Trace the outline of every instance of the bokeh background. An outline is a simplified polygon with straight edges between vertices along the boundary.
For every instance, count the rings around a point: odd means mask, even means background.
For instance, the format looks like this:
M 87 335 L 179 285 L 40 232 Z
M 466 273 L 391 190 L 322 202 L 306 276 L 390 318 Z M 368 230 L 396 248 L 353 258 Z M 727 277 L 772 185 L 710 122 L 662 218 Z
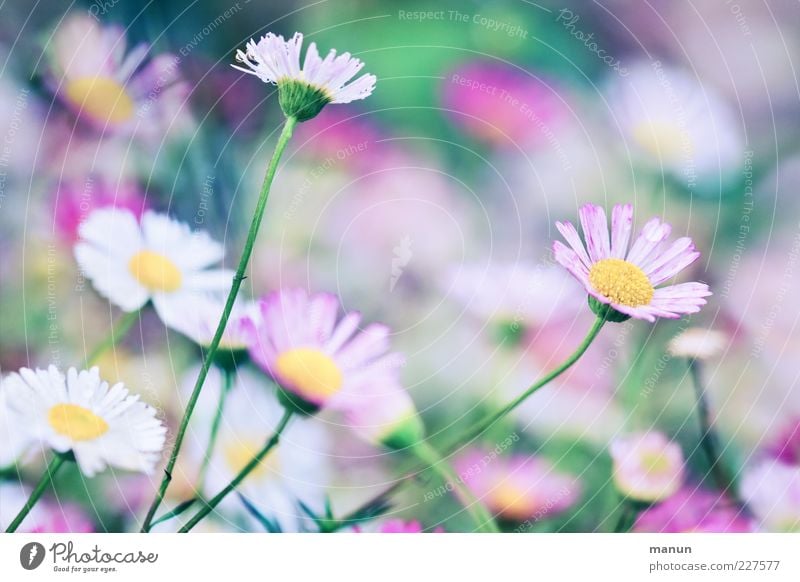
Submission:
M 637 225 L 656 215 L 672 223 L 674 235 L 690 235 L 704 254 L 689 274 L 715 291 L 704 311 L 688 320 L 610 324 L 578 367 L 534 398 L 478 447 L 457 453 L 456 462 L 478 465 L 493 485 L 481 493 L 509 531 L 610 531 L 620 507 L 607 446 L 630 431 L 657 430 L 681 445 L 686 462 L 685 487 L 636 526 L 641 530 L 790 530 L 800 527 L 800 396 L 798 392 L 800 215 L 798 202 L 800 85 L 796 74 L 800 5 L 790 0 L 666 2 L 392 1 L 234 2 L 214 0 L 4 3 L 0 7 L 0 368 L 4 374 L 23 366 L 78 365 L 119 314 L 80 277 L 72 253 L 77 225 L 93 208 L 114 205 L 161 210 L 225 242 L 227 267 L 235 266 L 268 157 L 283 120 L 273 88 L 230 67 L 236 49 L 261 34 L 303 32 L 321 48 L 354 52 L 380 80 L 372 98 L 331 108 L 298 129 L 278 175 L 244 292 L 252 297 L 291 285 L 338 294 L 343 308 L 391 325 L 393 346 L 408 357 L 403 379 L 437 443 L 520 391 L 573 350 L 592 321 L 582 290 L 551 263 L 555 220 L 575 220 L 580 204 L 633 202 Z M 202 526 L 213 531 L 316 530 L 308 516 L 326 505 L 344 516 L 396 482 L 411 461 L 357 441 L 325 414 L 302 428 L 249 495 L 276 512 L 266 524 L 235 499 Z M 143 42 L 159 73 L 142 94 L 155 105 L 126 132 L 101 132 L 58 97 L 64 69 L 102 45 L 77 44 L 63 30 L 75 24 L 122 27 L 130 49 Z M 104 378 L 122 380 L 156 407 L 174 428 L 196 373 L 199 354 L 192 344 L 147 312 L 131 334 L 99 364 Z M 135 528 L 158 481 L 111 471 L 89 482 L 71 468 L 44 501 L 34 527 L 42 530 L 128 531 Z M 738 495 L 754 500 L 747 511 L 732 510 L 707 477 L 687 362 L 666 351 L 669 340 L 688 327 L 712 328 L 727 338 L 721 352 L 702 367 L 724 460 L 738 477 Z M 473 527 L 456 502 L 425 475 L 371 509 L 381 515 L 358 524 L 366 532 L 393 528 L 403 519 L 425 530 L 468 531 Z M 0 514 L 5 519 L 42 471 L 37 459 L 2 471 Z M 167 502 L 175 504 L 191 495 L 199 455 L 186 455 Z M 214 388 L 204 395 L 187 446 L 201 451 Z M 239 380 L 271 400 L 267 377 L 244 364 Z M 225 414 L 232 428 L 259 414 L 255 396 Z M 747 480 L 746 474 L 779 467 L 769 478 Z

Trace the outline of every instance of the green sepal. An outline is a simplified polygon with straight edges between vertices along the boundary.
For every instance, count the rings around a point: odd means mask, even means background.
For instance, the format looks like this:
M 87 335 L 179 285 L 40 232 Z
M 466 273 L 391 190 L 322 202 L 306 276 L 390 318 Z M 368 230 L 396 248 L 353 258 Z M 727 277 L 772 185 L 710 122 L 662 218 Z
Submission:
M 631 316 L 620 312 L 616 310 L 610 305 L 601 303 L 594 297 L 590 295 L 588 299 L 589 306 L 594 314 L 608 322 L 620 323 L 628 320 Z
M 277 391 L 277 396 L 279 401 L 283 407 L 292 412 L 301 416 L 312 416 L 320 410 L 321 406 L 306 400 L 299 396 L 291 392 L 279 387 Z
M 278 82 L 279 103 L 286 117 L 294 117 L 301 123 L 317 116 L 324 107 L 331 102 L 331 96 L 321 89 L 299 80 L 287 79 Z

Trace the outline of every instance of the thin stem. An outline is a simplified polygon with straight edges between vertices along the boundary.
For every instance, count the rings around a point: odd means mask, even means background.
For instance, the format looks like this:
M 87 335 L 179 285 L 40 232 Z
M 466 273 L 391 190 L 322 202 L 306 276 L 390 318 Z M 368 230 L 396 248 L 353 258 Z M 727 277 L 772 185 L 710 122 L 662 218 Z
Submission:
M 148 511 L 141 529 L 144 533 L 148 532 L 152 521 L 165 495 L 172 478 L 172 472 L 176 463 L 189 422 L 226 327 L 228 320 L 246 273 L 268 200 L 271 186 L 281 157 L 292 135 L 297 119 L 289 116 L 285 122 L 266 172 L 248 234 L 226 303 L 214 336 L 205 356 L 200 372 L 178 429 L 173 447 L 158 491 Z
M 211 458 L 215 449 L 217 438 L 223 415 L 226 398 L 232 388 L 235 378 L 235 371 L 227 369 L 221 372 L 223 376 L 223 381 L 218 402 L 216 411 L 211 426 L 208 445 L 199 471 L 197 489 L 199 495 L 202 495 L 202 491 L 206 475 Z
M 113 348 L 117 343 L 123 339 L 133 324 L 139 317 L 141 309 L 125 313 L 116 324 L 116 330 L 112 322 L 111 329 L 108 336 L 99 344 L 95 348 L 86 358 L 86 366 L 87 368 L 96 363 L 97 359 L 109 349 Z
M 527 398 L 536 391 L 544 386 L 570 368 L 586 351 L 598 334 L 607 320 L 603 317 L 598 317 L 582 342 L 569 358 L 558 367 L 535 383 L 523 394 L 486 420 L 478 424 L 475 428 L 471 429 L 460 435 L 443 449 L 449 453 L 475 439 L 523 402 Z M 414 476 L 419 473 L 419 467 L 404 476 L 386 492 L 380 494 L 363 505 L 368 506 L 388 493 L 392 493 L 398 490 Z
M 709 471 L 717 487 L 724 493 L 731 493 L 733 481 L 727 473 L 723 464 L 719 451 L 716 434 L 712 425 L 711 415 L 701 376 L 700 364 L 692 358 L 689 363 L 689 368 L 696 397 L 696 405 L 700 428 L 700 444 L 709 465 Z
M 462 482 L 460 477 L 444 458 L 429 444 L 425 441 L 421 441 L 411 449 L 417 458 L 438 474 L 444 480 L 445 484 L 451 483 L 460 502 L 476 524 L 479 531 L 497 533 L 499 530 L 492 516 L 484 506 Z
M 637 505 L 626 496 L 622 496 L 620 502 L 620 508 L 618 520 L 614 529 L 614 533 L 628 533 L 635 523 L 638 513 Z
M 5 533 L 12 533 L 16 531 L 19 526 L 35 505 L 42 495 L 47 486 L 52 480 L 58 470 L 66 460 L 65 456 L 61 454 L 56 454 L 51 460 L 45 470 L 45 471 L 23 507 L 7 528 Z
M 519 396 L 498 411 L 479 423 L 465 434 L 461 435 L 445 450 L 449 451 L 453 448 L 475 439 L 498 422 L 523 403 L 526 399 L 570 368 L 586 351 L 599 333 L 606 321 L 604 317 L 597 317 L 585 338 L 574 352 L 560 365 L 537 381 Z
M 187 533 L 206 516 L 230 493 L 236 489 L 239 485 L 251 472 L 257 468 L 268 454 L 278 443 L 283 432 L 291 419 L 293 412 L 287 409 L 280 420 L 273 434 L 263 447 L 234 478 L 224 489 L 209 501 L 203 501 L 203 506 L 179 531 L 179 533 Z

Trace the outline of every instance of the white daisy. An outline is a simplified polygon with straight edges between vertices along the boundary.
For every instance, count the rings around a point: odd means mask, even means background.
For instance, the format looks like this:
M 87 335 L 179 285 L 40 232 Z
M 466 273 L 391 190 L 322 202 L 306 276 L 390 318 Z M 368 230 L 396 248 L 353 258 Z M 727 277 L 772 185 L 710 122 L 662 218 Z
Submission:
M 299 506 L 299 501 L 318 512 L 323 510 L 326 490 L 329 483 L 329 437 L 319 423 L 311 419 L 295 419 L 283 433 L 280 443 L 244 481 L 237 490 L 264 515 L 277 522 L 283 531 L 298 531 L 308 524 L 308 519 Z M 270 437 L 284 412 L 262 376 L 241 369 L 224 403 L 223 414 L 214 450 L 209 462 L 205 480 L 205 494 L 212 496 L 225 487 L 263 446 Z M 196 426 L 209 427 L 216 410 L 222 385 L 221 374 L 217 369 L 212 369 L 204 386 L 203 395 L 196 413 L 199 421 Z M 201 428 L 193 433 L 188 443 L 188 456 L 198 468 L 201 464 L 209 441 L 208 430 Z M 226 496 L 219 506 L 220 513 L 230 517 L 247 515 L 244 505 L 237 495 Z M 198 370 L 192 370 L 186 375 L 185 392 L 191 391 Z M 261 526 L 249 520 L 253 529 L 260 530 Z
M 165 440 L 166 428 L 156 417 L 156 410 L 140 401 L 138 396 L 132 396 L 121 382 L 112 386 L 100 379 L 98 367 L 78 372 L 74 367 L 68 370 L 66 377 L 54 365 L 45 370 L 23 368 L 3 380 L 4 390 L 8 392 L 9 408 L 18 420 L 18 425 L 28 438 L 61 453 L 72 451 L 82 472 L 90 478 L 110 465 L 125 469 L 150 473 L 159 459 Z
M 615 79 L 610 89 L 608 98 L 614 119 L 624 133 L 627 145 L 636 156 L 646 163 L 680 176 L 690 184 L 705 178 L 713 180 L 736 169 L 743 155 L 744 145 L 739 123 L 729 105 L 710 87 L 702 85 L 685 71 L 657 64 L 638 64 L 632 67 L 628 76 Z
M 668 352 L 673 356 L 701 360 L 707 360 L 717 356 L 725 349 L 729 342 L 729 337 L 724 333 L 717 330 L 698 328 L 689 328 L 672 338 L 668 345 Z
M 349 82 L 364 67 L 363 62 L 347 53 L 339 55 L 332 48 L 324 59 L 320 57 L 316 44 L 312 42 L 308 47 L 302 69 L 300 63 L 300 54 L 303 38 L 302 33 L 296 33 L 288 42 L 283 36 L 269 33 L 256 42 L 252 39 L 247 43 L 245 51 L 237 50 L 236 58 L 244 67 L 233 65 L 237 69 L 256 76 L 266 83 L 278 85 L 280 104 L 285 114 L 303 121 L 313 118 L 327 103 L 347 103 L 368 97 L 374 91 L 376 76 L 369 74 L 363 75 L 354 81 Z
M 0 469 L 12 465 L 21 455 L 29 443 L 19 425 L 19 420 L 9 407 L 5 384 L 0 384 Z
M 201 347 L 208 347 L 211 343 L 221 317 L 225 304 L 224 298 L 210 294 L 193 296 L 174 306 L 174 310 L 170 314 L 170 319 L 167 323 L 172 328 L 186 336 Z M 249 328 L 244 323 L 248 321 L 258 321 L 260 314 L 258 304 L 252 301 L 237 301 L 234 305 L 219 345 L 220 349 L 231 351 L 239 351 L 248 350 Z
M 232 283 L 233 271 L 208 268 L 223 258 L 223 247 L 204 232 L 192 232 L 186 224 L 172 220 L 168 216 L 150 211 L 144 213 L 140 225 L 133 213 L 122 209 L 106 208 L 94 211 L 79 227 L 80 242 L 75 246 L 75 255 L 82 272 L 91 280 L 98 292 L 125 311 L 135 311 L 151 300 L 161 319 L 168 325 L 176 319 L 174 315 L 192 296 L 212 292 L 227 293 Z

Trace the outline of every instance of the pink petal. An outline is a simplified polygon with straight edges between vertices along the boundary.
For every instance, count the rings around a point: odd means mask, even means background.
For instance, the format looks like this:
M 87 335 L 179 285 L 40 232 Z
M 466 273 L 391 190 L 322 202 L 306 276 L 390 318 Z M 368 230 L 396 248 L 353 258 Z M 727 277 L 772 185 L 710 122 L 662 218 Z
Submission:
M 594 262 L 602 260 L 609 257 L 610 251 L 609 235 L 607 218 L 604 209 L 598 205 L 590 204 L 586 204 L 579 209 L 579 214 L 589 255 Z
M 556 226 L 559 231 L 567 242 L 577 254 L 577 255 L 587 268 L 591 267 L 592 261 L 590 260 L 583 243 L 574 225 L 569 222 L 556 222 Z
M 645 264 L 648 258 L 651 254 L 662 242 L 668 238 L 671 232 L 671 227 L 656 217 L 647 222 L 643 228 L 641 233 L 632 246 L 626 260 L 641 267 Z
M 624 259 L 627 252 L 632 230 L 633 216 L 633 206 L 630 204 L 615 205 L 612 214 L 611 241 L 611 257 Z

